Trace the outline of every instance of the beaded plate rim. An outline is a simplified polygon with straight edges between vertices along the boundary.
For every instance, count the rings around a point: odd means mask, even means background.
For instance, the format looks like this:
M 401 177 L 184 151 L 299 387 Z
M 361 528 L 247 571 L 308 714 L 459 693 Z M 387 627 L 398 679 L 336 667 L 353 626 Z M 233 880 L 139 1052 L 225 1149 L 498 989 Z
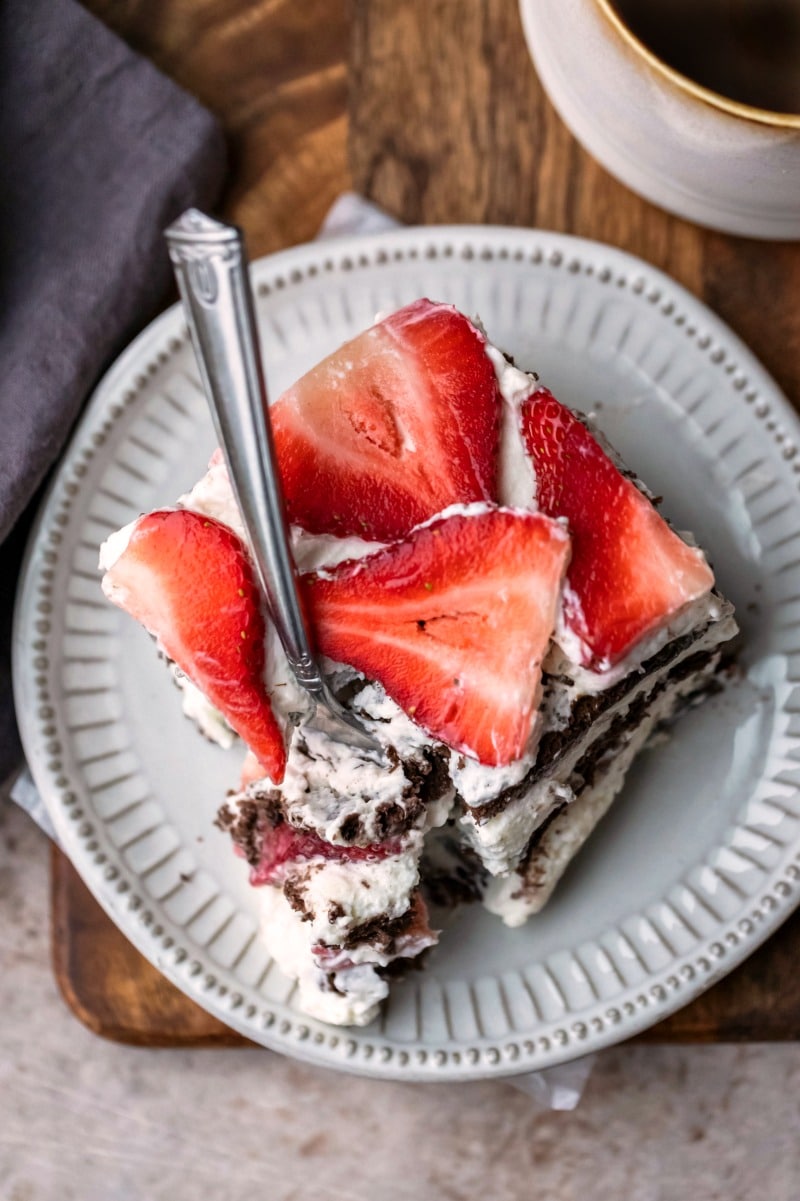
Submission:
M 640 990 L 628 989 L 622 1001 L 606 1007 L 598 1004 L 586 1020 L 546 1022 L 528 1038 L 474 1040 L 469 1045 L 412 1048 L 343 1028 L 328 1027 L 290 1011 L 276 1012 L 220 980 L 221 970 L 180 944 L 151 901 L 137 892 L 135 875 L 100 849 L 95 827 L 81 808 L 80 785 L 64 768 L 57 728 L 57 704 L 47 676 L 52 605 L 49 586 L 70 519 L 69 512 L 96 451 L 148 381 L 147 366 L 135 375 L 132 386 L 119 390 L 132 365 L 146 358 L 161 364 L 185 343 L 186 331 L 177 305 L 156 319 L 117 360 L 96 389 L 45 500 L 29 544 L 18 595 L 14 636 L 15 696 L 27 759 L 64 847 L 89 888 L 112 919 L 151 962 L 190 997 L 222 1021 L 263 1045 L 314 1063 L 376 1077 L 422 1081 L 481 1079 L 538 1070 L 610 1045 L 639 1032 L 687 1003 L 752 953 L 800 903 L 800 844 L 772 874 L 759 900 L 745 916 L 723 924 L 698 952 L 685 955 L 675 969 L 658 973 Z M 630 289 L 696 342 L 710 366 L 727 376 L 733 398 L 744 404 L 770 435 L 778 453 L 792 468 L 800 506 L 800 425 L 788 403 L 746 347 L 708 309 L 667 276 L 634 256 L 602 244 L 561 234 L 491 227 L 445 226 L 408 229 L 300 247 L 258 260 L 252 267 L 258 295 L 294 288 L 323 273 L 351 272 L 406 259 L 527 261 L 560 272 L 591 275 L 610 288 Z

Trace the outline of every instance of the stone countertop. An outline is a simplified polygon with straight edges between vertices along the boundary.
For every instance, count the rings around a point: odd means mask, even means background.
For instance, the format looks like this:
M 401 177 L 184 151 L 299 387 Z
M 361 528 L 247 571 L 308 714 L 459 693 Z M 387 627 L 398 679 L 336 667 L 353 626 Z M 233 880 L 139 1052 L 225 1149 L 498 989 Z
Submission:
M 186 1201 L 210 1190 L 229 1201 L 260 1194 L 272 1201 L 448 1201 L 613 1198 L 628 1201 L 750 1201 L 757 1196 L 796 1201 L 800 1184 L 800 1045 L 675 1047 L 623 1046 L 599 1055 L 579 1108 L 571 1114 L 543 1111 L 526 1095 L 506 1083 L 429 1086 L 374 1082 L 301 1065 L 262 1050 L 142 1050 L 101 1040 L 79 1024 L 56 991 L 49 959 L 47 840 L 21 810 L 0 801 L 0 1199 L 7 1201 Z

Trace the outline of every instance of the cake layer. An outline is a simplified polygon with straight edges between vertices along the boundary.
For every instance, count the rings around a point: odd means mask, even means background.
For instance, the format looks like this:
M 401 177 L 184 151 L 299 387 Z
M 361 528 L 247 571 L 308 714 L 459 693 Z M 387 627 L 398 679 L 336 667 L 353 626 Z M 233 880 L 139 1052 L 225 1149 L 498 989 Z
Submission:
M 648 678 L 624 711 L 618 712 L 583 750 L 573 767 L 570 783 L 571 800 L 551 810 L 546 820 L 533 832 L 520 864 L 515 870 L 489 880 L 484 895 L 484 906 L 510 926 L 518 926 L 543 908 L 568 865 L 622 789 L 628 769 L 654 732 L 704 696 L 714 684 L 722 653 L 721 646 L 730 634 L 711 645 L 695 646 L 673 660 L 667 672 Z
M 387 989 L 379 973 L 399 959 L 411 959 L 437 942 L 419 888 L 419 865 L 426 829 L 445 822 L 451 805 L 452 789 L 416 814 L 417 827 L 367 846 L 328 843 L 312 830 L 290 825 L 286 818 L 279 790 L 263 790 L 263 780 L 224 804 L 217 819 L 251 867 L 251 883 L 258 886 L 264 916 L 264 939 L 283 971 L 298 979 L 303 1010 L 335 1024 L 368 1021 Z
M 418 864 L 423 848 L 424 829 L 419 829 L 362 848 L 328 844 L 313 832 L 289 826 L 273 797 L 244 797 L 221 808 L 217 823 L 231 835 L 235 848 L 250 865 L 250 882 L 257 887 L 280 887 L 291 905 L 308 925 L 316 942 L 335 947 L 353 947 L 362 938 L 352 933 L 371 924 L 392 922 L 407 910 L 419 880 Z M 445 809 L 435 813 L 436 819 L 446 819 Z
M 567 676 L 551 679 L 550 692 L 561 694 L 563 703 L 552 708 L 567 711 L 543 733 L 536 758 L 523 779 L 480 805 L 466 806 L 459 822 L 465 836 L 491 875 L 503 875 L 517 867 L 533 835 L 555 811 L 575 801 L 574 777 L 578 763 L 608 736 L 609 730 L 620 725 L 633 731 L 641 719 L 642 700 L 696 654 L 709 654 L 735 635 L 737 628 L 728 601 L 715 601 L 715 620 L 665 646 L 639 669 L 603 692 L 580 694 Z
M 393 864 L 381 887 L 380 872 L 324 870 L 324 878 L 293 881 L 297 889 L 267 885 L 260 892 L 262 939 L 277 965 L 288 976 L 298 982 L 300 1009 L 331 1024 L 364 1025 L 376 1015 L 379 1004 L 388 994 L 385 970 L 421 954 L 436 943 L 438 934 L 429 928 L 426 904 L 416 886 L 418 875 L 415 862 L 404 878 L 395 880 L 392 874 L 403 876 L 403 869 Z M 404 896 L 407 907 L 396 913 Z M 322 935 L 339 943 L 322 941 Z M 378 911 L 367 917 L 371 907 Z
M 299 1009 L 310 1016 L 334 1025 L 365 1025 L 376 1016 L 380 1003 L 388 996 L 389 987 L 374 965 L 361 965 L 334 971 L 326 970 L 317 965 L 313 953 L 313 937 L 300 914 L 293 909 L 280 889 L 268 886 L 262 890 L 259 901 L 261 912 L 261 932 L 264 944 L 277 965 L 285 975 L 297 982 Z
M 311 831 L 333 846 L 366 847 L 404 834 L 411 830 L 441 824 L 451 807 L 452 789 L 440 760 L 433 756 L 420 761 L 396 761 L 387 774 L 388 778 L 397 777 L 397 787 L 393 795 L 386 795 L 385 780 L 370 801 L 370 791 L 358 777 L 350 788 L 332 786 L 330 780 L 316 787 L 315 778 L 330 760 L 324 753 L 312 758 L 309 747 L 303 742 L 299 757 L 301 763 L 308 756 L 310 784 L 302 791 L 275 789 L 269 780 L 258 780 L 228 799 L 220 809 L 219 824 L 229 832 L 251 863 L 254 859 L 252 842 L 254 830 L 266 820 L 274 825 L 279 815 L 296 829 Z

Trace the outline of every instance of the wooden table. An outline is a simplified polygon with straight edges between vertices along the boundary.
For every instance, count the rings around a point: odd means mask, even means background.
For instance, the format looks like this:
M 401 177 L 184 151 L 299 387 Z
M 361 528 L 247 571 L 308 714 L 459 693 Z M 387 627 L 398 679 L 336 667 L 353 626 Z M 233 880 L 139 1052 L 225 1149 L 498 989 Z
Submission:
M 544 227 L 603 240 L 645 258 L 707 302 L 745 339 L 795 403 L 800 395 L 800 244 L 761 243 L 704 231 L 656 209 L 615 181 L 582 150 L 551 108 L 538 82 L 523 40 L 516 0 L 356 0 L 193 0 L 88 0 L 89 7 L 219 115 L 230 137 L 232 172 L 225 213 L 245 227 L 252 255 L 311 239 L 335 196 L 351 186 L 406 223 L 475 222 Z M 144 1045 L 237 1044 L 240 1038 L 185 998 L 138 954 L 99 909 L 65 858 L 54 849 L 52 880 L 54 966 L 63 993 L 77 1015 L 100 1034 Z M 774 1040 L 800 1038 L 800 987 L 795 966 L 800 949 L 799 913 L 737 971 L 645 1036 L 650 1041 Z

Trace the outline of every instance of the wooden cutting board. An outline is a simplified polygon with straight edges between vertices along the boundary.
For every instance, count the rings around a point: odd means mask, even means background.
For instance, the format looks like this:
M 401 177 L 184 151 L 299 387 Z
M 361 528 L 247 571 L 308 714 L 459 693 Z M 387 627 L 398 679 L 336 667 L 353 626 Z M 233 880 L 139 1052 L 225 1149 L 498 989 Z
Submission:
M 201 6 L 194 0 L 88 0 L 86 5 L 217 113 L 229 133 L 233 170 L 225 213 L 244 226 L 253 256 L 312 238 L 335 196 L 352 186 L 406 223 L 476 222 L 543 227 L 603 240 L 642 257 L 670 274 L 711 306 L 747 341 L 795 404 L 800 396 L 800 244 L 763 243 L 711 233 L 669 216 L 635 196 L 594 163 L 566 130 L 542 92 L 524 44 L 516 0 L 361 0 L 349 8 L 345 0 L 208 0 Z M 139 955 L 101 911 L 65 857 L 54 849 L 52 863 L 53 957 L 56 976 L 67 1002 L 87 1025 L 104 1036 L 144 1045 L 237 1045 L 244 1041 L 182 995 Z M 799 913 L 739 969 L 686 1008 L 642 1036 L 650 1042 L 797 1039 L 800 1035 L 800 981 L 795 967 L 800 948 Z
M 150 965 L 105 915 L 65 856 L 54 847 L 52 853 L 52 940 L 54 971 L 62 993 L 73 1012 L 96 1033 L 120 1041 L 146 1046 L 244 1045 L 245 1040 L 200 1008 Z M 796 966 L 800 945 L 800 913 L 795 914 L 773 938 L 729 976 L 685 1008 L 640 1036 L 640 1042 L 711 1042 L 792 1040 L 800 1038 L 800 983 Z

